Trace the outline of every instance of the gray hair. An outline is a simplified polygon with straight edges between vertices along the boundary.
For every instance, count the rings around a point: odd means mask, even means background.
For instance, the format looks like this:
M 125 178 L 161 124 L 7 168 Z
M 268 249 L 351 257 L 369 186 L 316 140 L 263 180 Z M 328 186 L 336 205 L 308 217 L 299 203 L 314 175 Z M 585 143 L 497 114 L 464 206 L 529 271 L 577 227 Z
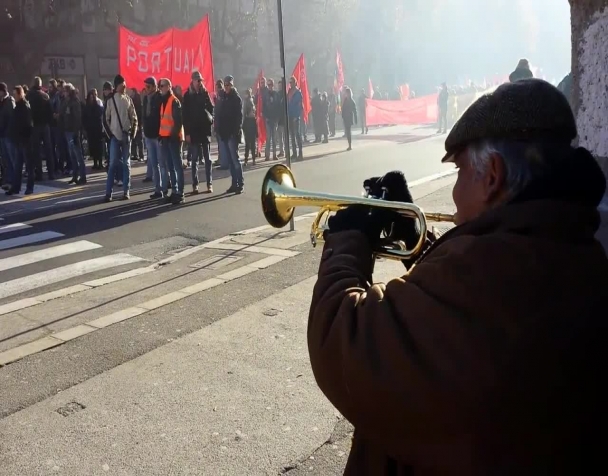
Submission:
M 470 163 L 478 176 L 483 175 L 486 171 L 491 157 L 497 155 L 503 158 L 506 175 L 505 179 L 508 197 L 513 198 L 523 191 L 532 181 L 542 174 L 542 163 L 543 149 L 542 144 L 503 140 L 484 140 L 469 145 L 467 149 Z

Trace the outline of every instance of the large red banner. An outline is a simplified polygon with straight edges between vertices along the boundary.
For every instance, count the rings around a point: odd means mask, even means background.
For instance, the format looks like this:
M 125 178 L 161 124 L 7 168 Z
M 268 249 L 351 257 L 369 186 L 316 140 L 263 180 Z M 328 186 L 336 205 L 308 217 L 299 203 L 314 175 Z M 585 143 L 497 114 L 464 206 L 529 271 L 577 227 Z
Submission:
M 188 30 L 183 30 L 172 28 L 156 35 L 146 36 L 140 35 L 128 29 L 121 25 L 119 29 L 119 65 L 120 73 L 125 79 L 128 86 L 140 88 L 147 77 L 154 76 L 158 79 L 163 78 L 169 78 L 173 85 L 181 85 L 184 89 L 190 84 L 192 71 L 199 71 L 203 77 L 206 88 L 210 91 L 214 91 L 213 58 L 212 54 L 209 21 L 209 17 L 205 16 L 199 23 Z
M 367 126 L 388 125 L 396 125 L 429 124 L 436 123 L 438 119 L 437 94 L 402 101 L 366 100 L 366 112 Z

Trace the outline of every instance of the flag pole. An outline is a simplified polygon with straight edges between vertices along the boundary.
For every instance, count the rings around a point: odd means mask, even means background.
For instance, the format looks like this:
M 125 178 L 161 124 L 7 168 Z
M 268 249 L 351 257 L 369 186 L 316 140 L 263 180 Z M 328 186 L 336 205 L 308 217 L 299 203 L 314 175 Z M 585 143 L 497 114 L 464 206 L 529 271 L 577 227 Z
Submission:
M 287 166 L 291 168 L 291 160 L 290 135 L 288 109 L 287 80 L 286 73 L 285 48 L 284 41 L 283 15 L 282 6 L 282 0 L 277 0 L 278 25 L 279 27 L 279 37 L 280 57 L 283 74 L 283 86 L 284 104 L 285 132 L 286 156 Z M 290 220 L 290 231 L 295 231 L 295 223 L 293 214 Z

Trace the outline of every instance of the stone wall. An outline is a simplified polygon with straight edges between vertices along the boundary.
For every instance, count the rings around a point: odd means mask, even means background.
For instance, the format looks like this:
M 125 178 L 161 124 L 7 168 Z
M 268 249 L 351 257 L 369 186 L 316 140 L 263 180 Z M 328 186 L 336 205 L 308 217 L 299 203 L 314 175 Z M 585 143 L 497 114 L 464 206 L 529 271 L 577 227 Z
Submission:
M 573 107 L 576 115 L 579 134 L 579 144 L 591 150 L 596 156 L 606 175 L 608 176 L 608 23 L 608 0 L 571 0 L 572 34 Z M 608 195 L 600 207 L 603 217 L 603 224 L 598 237 L 608 251 Z

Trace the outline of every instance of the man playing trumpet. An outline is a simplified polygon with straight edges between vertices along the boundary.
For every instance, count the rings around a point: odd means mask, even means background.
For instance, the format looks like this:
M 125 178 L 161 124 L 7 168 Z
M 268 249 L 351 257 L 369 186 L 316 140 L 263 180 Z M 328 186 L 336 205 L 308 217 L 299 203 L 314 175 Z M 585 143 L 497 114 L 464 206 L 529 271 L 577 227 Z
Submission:
M 313 371 L 323 393 L 356 428 L 346 475 L 523 475 L 594 474 L 605 448 L 606 359 L 604 349 L 607 328 L 608 258 L 594 236 L 600 221 L 597 207 L 605 192 L 607 181 L 588 150 L 570 146 L 577 135 L 575 119 L 566 98 L 546 81 L 531 79 L 504 85 L 472 104 L 447 137 L 445 162 L 454 162 L 459 171 L 452 195 L 457 209 L 456 227 L 431 244 L 409 273 L 386 284 L 370 285 L 373 266 L 372 252 L 383 229 L 400 220 L 390 212 L 354 204 L 331 217 L 309 315 L 308 342 Z M 386 200 L 404 194 L 405 180 L 399 186 L 393 173 Z

